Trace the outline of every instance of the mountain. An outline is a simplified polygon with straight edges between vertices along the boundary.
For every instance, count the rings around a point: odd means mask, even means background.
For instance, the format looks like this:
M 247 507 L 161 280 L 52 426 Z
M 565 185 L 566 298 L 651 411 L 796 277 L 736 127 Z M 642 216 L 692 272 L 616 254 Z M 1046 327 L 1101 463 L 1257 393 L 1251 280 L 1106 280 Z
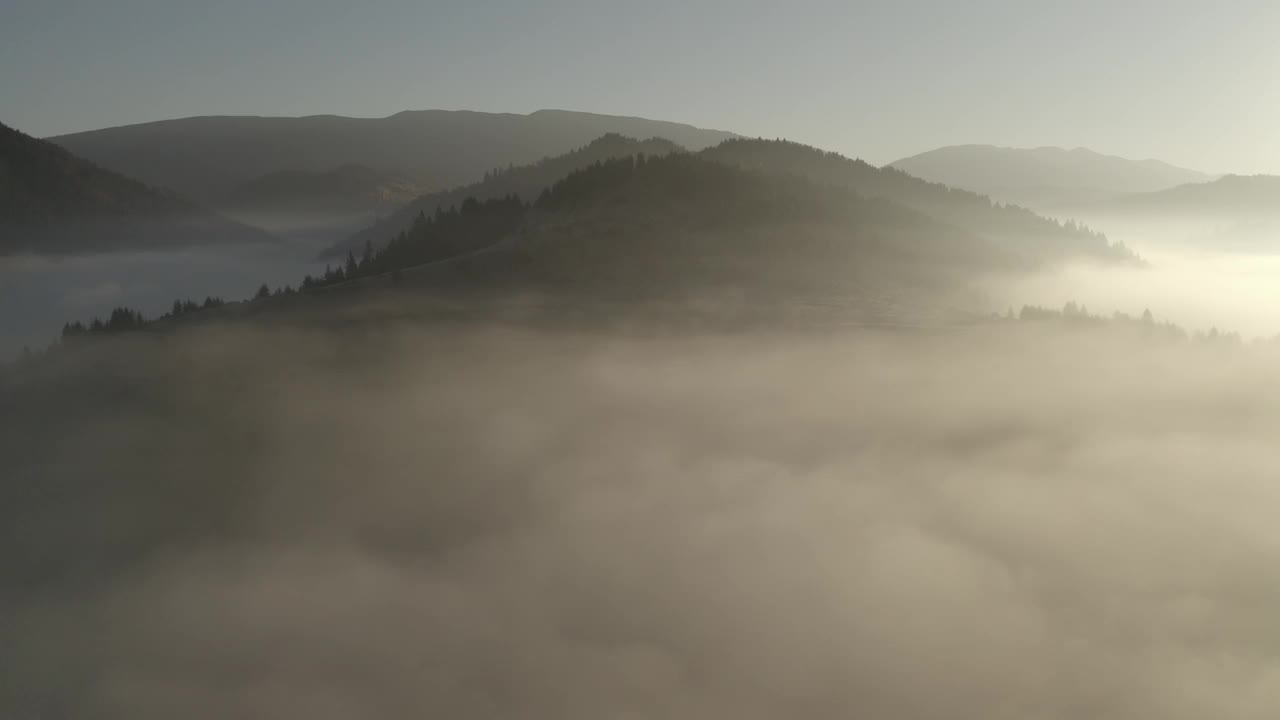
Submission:
M 1061 224 L 1022 208 L 995 204 L 984 196 L 924 181 L 892 168 L 878 168 L 867 163 L 793 142 L 735 138 L 700 151 L 697 155 L 706 160 L 760 174 L 839 187 L 863 197 L 883 199 L 1008 247 L 1015 254 L 1034 247 L 1039 255 L 1056 246 L 1065 257 L 1087 247 L 1094 253 L 1122 258 L 1131 256 L 1122 246 L 1110 246 L 1103 236 L 1073 223 Z M 662 155 L 679 150 L 675 145 L 655 139 L 642 143 L 615 135 L 604 137 L 573 153 L 486 177 L 485 181 L 444 193 L 425 196 L 386 220 L 330 248 L 324 257 L 340 257 L 350 251 L 358 254 L 367 243 L 377 249 L 411 225 L 420 212 L 430 215 L 436 208 L 454 206 L 469 197 L 484 199 L 514 194 L 529 200 L 569 171 L 581 169 L 605 159 L 636 154 Z
M 271 173 L 286 171 L 324 172 L 353 163 L 381 172 L 394 173 L 430 192 L 473 182 L 495 168 L 529 164 L 545 157 L 563 154 L 610 132 L 635 137 L 661 137 L 691 149 L 700 149 L 733 136 L 729 133 L 646 119 L 544 109 L 528 115 L 428 110 L 404 112 L 380 119 L 321 116 L 295 118 L 225 116 L 189 118 L 118 127 L 55 137 L 50 140 L 103 166 L 153 184 L 165 186 L 212 205 L 220 202 L 237 187 Z
M 0 255 L 21 252 L 46 253 L 87 252 L 166 247 L 224 242 L 266 241 L 272 239 L 266 233 L 225 219 L 173 194 L 154 188 L 81 159 L 61 147 L 0 124 Z
M 835 298 L 838 305 L 865 318 L 904 305 L 943 307 L 986 272 L 1025 270 L 1073 257 L 1122 262 L 1132 257 L 1086 231 L 1072 230 L 1017 209 L 1056 231 L 1031 235 L 1016 243 L 997 233 L 978 233 L 882 197 L 864 196 L 843 183 L 823 182 L 794 173 L 818 152 L 795 144 L 735 140 L 737 154 L 754 147 L 775 162 L 748 168 L 714 159 L 725 151 L 624 157 L 594 163 L 554 183 L 530 206 L 515 196 L 466 201 L 419 216 L 384 248 L 349 256 L 344 266 L 303 282 L 304 291 L 420 285 L 438 290 L 534 292 L 542 296 L 573 295 L 595 302 L 602 298 L 664 300 L 732 296 L 769 304 L 804 298 Z M 894 171 L 871 169 L 889 181 L 954 193 Z M 841 165 L 860 167 L 856 162 L 834 156 Z M 987 203 L 988 213 L 1004 213 Z
M 483 200 L 513 195 L 530 202 L 536 199 L 540 193 L 570 173 L 606 159 L 643 154 L 654 156 L 684 151 L 682 147 L 669 140 L 657 138 L 641 141 L 610 132 L 584 146 L 559 156 L 543 159 L 533 164 L 487 172 L 481 181 L 449 190 L 422 195 L 382 220 L 326 250 L 321 257 L 341 257 L 349 251 L 359 252 L 367 243 L 380 248 L 397 234 L 410 228 L 419 214 L 433 215 L 437 209 L 461 204 L 468 198 Z
M 1037 209 L 1050 209 L 1097 201 L 1123 194 L 1158 191 L 1182 184 L 1204 182 L 1213 178 L 1209 175 L 1154 160 L 1137 161 L 1098 153 L 1084 148 L 1068 149 L 1053 147 L 1027 149 L 998 147 L 986 145 L 965 145 L 946 147 L 896 161 L 891 166 L 920 178 L 989 195 L 995 199 Z
M 1045 259 L 1053 255 L 1067 257 L 1085 254 L 1116 259 L 1132 259 L 1131 253 L 1121 245 L 1110 245 L 1105 236 L 1072 222 L 1062 223 L 1042 217 L 1027 209 L 995 203 L 986 196 L 918 178 L 893 167 L 878 168 L 862 161 L 788 141 L 734 139 L 703 151 L 704 158 L 758 172 L 801 177 L 816 182 L 845 188 L 865 197 L 885 199 L 968 231 L 1007 248 L 1012 252 Z
M 850 321 L 889 322 L 951 317 L 971 299 L 966 282 L 994 269 L 1015 271 L 1045 259 L 1032 248 L 1020 253 L 901 205 L 791 175 L 753 172 L 688 152 L 611 158 L 572 172 L 527 204 L 514 195 L 483 200 L 471 199 L 416 216 L 412 226 L 383 248 L 352 256 L 320 278 L 304 278 L 300 294 L 289 291 L 237 309 L 232 316 L 281 308 L 329 315 L 353 293 L 413 290 L 477 312 L 509 298 L 533 298 L 525 310 L 551 322 L 607 320 L 611 312 L 647 314 L 655 308 L 674 308 L 680 322 L 688 322 L 690 302 L 709 317 L 776 318 L 795 313 Z M 413 307 L 388 298 L 387 308 Z

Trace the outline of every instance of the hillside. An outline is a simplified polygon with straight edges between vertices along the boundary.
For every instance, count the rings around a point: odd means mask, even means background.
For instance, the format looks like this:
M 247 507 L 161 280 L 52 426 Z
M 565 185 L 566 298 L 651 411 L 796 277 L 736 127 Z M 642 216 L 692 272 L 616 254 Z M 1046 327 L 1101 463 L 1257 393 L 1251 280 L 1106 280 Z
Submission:
M 294 118 L 226 116 L 188 118 L 111 128 L 50 138 L 56 143 L 103 166 L 150 183 L 168 187 L 208 203 L 218 203 L 236 187 L 267 174 L 288 171 L 322 172 L 355 163 L 381 172 L 395 173 L 431 192 L 474 182 L 493 168 L 529 164 L 545 157 L 563 154 L 610 132 L 635 137 L 661 137 L 688 148 L 699 149 L 733 136 L 729 133 L 652 120 L 545 109 L 528 115 L 430 110 L 403 112 L 386 118 L 371 119 L 328 116 Z
M 982 195 L 923 180 L 891 167 L 878 168 L 862 161 L 791 142 L 736 139 L 702 151 L 705 158 L 762 173 L 798 176 L 816 182 L 845 188 L 865 197 L 885 199 L 964 229 L 1002 246 L 1011 252 L 1042 260 L 1052 257 L 1069 257 L 1084 254 L 1120 260 L 1131 259 L 1131 253 L 1121 245 L 1112 245 L 1100 234 L 1071 222 L 1064 224 L 1040 216 L 1024 208 L 999 204 Z
M 668 140 L 657 138 L 641 141 L 610 132 L 584 146 L 559 156 L 542 159 L 535 163 L 512 168 L 498 168 L 486 173 L 481 181 L 450 190 L 422 195 L 385 218 L 325 251 L 322 257 L 339 257 L 351 250 L 360 251 L 367 243 L 380 248 L 397 234 L 410 228 L 419 214 L 433 215 L 437 209 L 461 204 L 468 198 L 483 200 L 514 195 L 528 202 L 536 198 L 540 193 L 570 173 L 600 161 L 625 156 L 643 154 L 654 156 L 683 151 L 680 146 Z
M 1123 194 L 1158 191 L 1186 183 L 1204 182 L 1211 179 L 1210 175 L 1154 160 L 1137 161 L 1098 153 L 1084 148 L 1066 149 L 1051 147 L 1026 149 L 976 145 L 945 147 L 896 161 L 890 165 L 920 178 L 988 195 L 997 200 L 1039 209 L 1053 209 L 1085 202 L 1092 202 Z
M 666 296 L 672 293 L 693 295 L 729 288 L 754 296 L 858 295 L 873 279 L 946 285 L 945 276 L 984 267 L 1016 266 L 1019 259 L 964 231 L 892 203 L 862 198 L 844 189 L 800 180 L 751 173 L 697 156 L 673 155 L 651 160 L 624 158 L 605 162 L 571 174 L 539 197 L 529 232 L 503 256 L 495 254 L 484 265 L 538 279 L 549 286 L 580 285 L 603 292 Z
M 742 169 L 698 153 L 653 157 L 625 157 L 591 164 L 552 185 L 530 206 L 513 197 L 473 200 L 420 216 L 383 249 L 349 255 L 345 265 L 303 283 L 304 290 L 412 285 L 441 290 L 536 292 L 540 294 L 663 300 L 729 295 L 768 303 L 808 297 L 836 298 L 851 313 L 865 315 L 908 305 L 937 309 L 955 304 L 978 276 L 995 271 L 1017 272 L 1070 258 L 1128 259 L 1090 234 L 1059 229 L 1059 236 L 1013 244 L 959 227 L 887 199 L 861 195 L 839 184 L 818 182 L 784 172 L 769 173 Z
M 265 233 L 219 217 L 182 198 L 94 165 L 51 143 L 34 138 L 0 124 L 0 253 L 32 252 L 37 253 L 91 252 L 229 242 L 262 241 L 271 239 Z

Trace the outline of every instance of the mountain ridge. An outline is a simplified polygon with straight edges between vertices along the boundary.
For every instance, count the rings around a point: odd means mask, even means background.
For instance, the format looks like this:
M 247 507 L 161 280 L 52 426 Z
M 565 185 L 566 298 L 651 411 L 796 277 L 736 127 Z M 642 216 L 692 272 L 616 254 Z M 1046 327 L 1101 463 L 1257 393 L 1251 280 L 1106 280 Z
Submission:
M 1241 211 L 1266 214 L 1280 215 L 1280 176 L 1267 174 L 1242 175 L 1238 174 L 1228 174 L 1207 183 L 1189 183 L 1160 191 L 1123 196 L 1108 203 L 1107 207 L 1160 207 L 1167 211 L 1195 212 L 1212 211 L 1222 212 Z
M 864 197 L 881 198 L 920 212 L 947 223 L 987 237 L 1011 248 L 1040 243 L 1069 249 L 1081 242 L 1100 253 L 1132 258 L 1132 254 L 1122 245 L 1111 245 L 1105 236 L 1073 222 L 1061 223 L 1019 206 L 1002 204 L 985 195 L 920 178 L 892 166 L 878 167 L 861 160 L 791 141 L 734 139 L 703 151 L 701 155 L 743 167 L 798 175 L 818 182 L 842 186 Z
M 889 165 L 924 179 L 985 194 L 999 200 L 1037 209 L 1046 210 L 1137 192 L 1152 192 L 1187 183 L 1210 181 L 1214 176 L 1151 158 L 1137 160 L 1101 153 L 1085 147 L 1068 148 L 1053 146 L 1021 148 L 994 145 L 968 144 L 942 147 L 895 161 Z
M 404 111 L 382 118 L 358 118 L 335 115 L 314 115 L 302 117 L 222 115 L 170 119 L 56 136 L 49 139 L 102 166 L 213 204 L 238 185 L 268 173 L 291 170 L 320 171 L 352 162 L 381 171 L 400 173 L 430 192 L 473 182 L 493 167 L 525 164 L 573 150 L 611 131 L 634 137 L 663 137 L 688 148 L 699 149 L 736 135 L 668 121 L 559 110 L 542 110 L 527 114 L 428 109 Z

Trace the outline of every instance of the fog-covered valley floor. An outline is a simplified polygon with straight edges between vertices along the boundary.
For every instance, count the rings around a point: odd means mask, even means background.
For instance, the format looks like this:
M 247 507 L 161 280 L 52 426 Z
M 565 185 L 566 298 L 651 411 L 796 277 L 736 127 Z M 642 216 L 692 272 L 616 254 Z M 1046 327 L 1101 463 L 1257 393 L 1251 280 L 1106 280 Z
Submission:
M 87 360 L 65 355 L 0 389 L 4 578 L 17 579 L 0 596 L 0 696 L 10 717 L 501 717 L 1270 718 L 1280 698 L 1273 613 L 1280 600 L 1275 437 L 1280 428 L 1277 352 L 1268 347 L 1206 346 L 1020 324 L 935 333 L 660 333 L 555 330 L 502 322 L 461 327 L 381 322 L 344 330 L 244 324 L 110 338 Z

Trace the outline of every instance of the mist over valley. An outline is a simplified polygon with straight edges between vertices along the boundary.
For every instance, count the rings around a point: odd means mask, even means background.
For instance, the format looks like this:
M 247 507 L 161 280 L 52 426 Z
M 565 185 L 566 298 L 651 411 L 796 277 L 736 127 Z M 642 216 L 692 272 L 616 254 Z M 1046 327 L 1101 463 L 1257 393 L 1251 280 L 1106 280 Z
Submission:
M 1273 96 L 1276 8 L 1026 3 L 673 3 L 571 7 L 554 2 L 346 7 L 250 2 L 95 5 L 20 0 L 0 13 L 0 505 L 0 718 L 143 720 L 170 718 L 884 718 L 888 720 L 1270 720 L 1280 708 L 1276 630 L 1280 454 L 1280 158 Z

